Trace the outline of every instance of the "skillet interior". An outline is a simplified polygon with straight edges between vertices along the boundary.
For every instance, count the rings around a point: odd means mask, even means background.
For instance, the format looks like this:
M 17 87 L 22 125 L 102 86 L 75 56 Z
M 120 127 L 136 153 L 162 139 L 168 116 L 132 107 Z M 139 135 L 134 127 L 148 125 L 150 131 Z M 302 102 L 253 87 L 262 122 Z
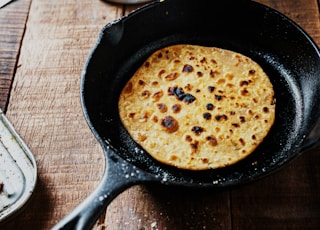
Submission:
M 118 155 L 139 168 L 161 179 L 164 183 L 185 184 L 220 187 L 242 183 L 254 180 L 268 174 L 281 166 L 299 154 L 304 140 L 309 134 L 320 115 L 319 105 L 319 83 L 320 69 L 318 49 L 306 34 L 295 24 L 279 13 L 265 6 L 249 1 L 206 1 L 202 3 L 189 0 L 167 0 L 163 2 L 153 3 L 112 24 L 107 25 L 102 31 L 97 45 L 88 59 L 82 81 L 81 92 L 84 111 L 91 127 L 98 138 L 104 146 L 112 147 Z M 132 140 L 121 123 L 118 112 L 118 98 L 121 90 L 126 82 L 149 55 L 157 49 L 177 43 L 185 43 L 219 47 L 239 52 L 250 57 L 261 65 L 269 76 L 274 86 L 276 101 L 276 118 L 275 123 L 264 142 L 251 155 L 240 162 L 231 166 L 219 169 L 196 172 L 172 168 L 156 162 L 138 145 Z

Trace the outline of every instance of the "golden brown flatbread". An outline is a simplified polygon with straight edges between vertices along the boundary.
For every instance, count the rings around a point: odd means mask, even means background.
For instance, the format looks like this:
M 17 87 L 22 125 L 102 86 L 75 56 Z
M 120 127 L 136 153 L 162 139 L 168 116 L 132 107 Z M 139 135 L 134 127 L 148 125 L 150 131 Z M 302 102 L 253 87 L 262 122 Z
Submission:
M 127 83 L 121 93 L 119 100 L 119 109 L 120 117 L 125 127 L 133 139 L 139 144 L 154 158 L 163 163 L 183 169 L 200 170 L 223 167 L 237 162 L 252 153 L 263 140 L 269 131 L 274 122 L 275 116 L 275 103 L 273 87 L 268 77 L 261 67 L 251 59 L 239 53 L 219 48 L 181 44 L 163 48 L 157 51 L 150 56 Z

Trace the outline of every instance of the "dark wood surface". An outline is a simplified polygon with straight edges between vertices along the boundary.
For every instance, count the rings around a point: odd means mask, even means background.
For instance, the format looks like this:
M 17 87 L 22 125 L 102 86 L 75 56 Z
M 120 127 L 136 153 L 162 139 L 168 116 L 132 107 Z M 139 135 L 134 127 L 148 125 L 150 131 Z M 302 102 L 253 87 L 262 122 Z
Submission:
M 61 1 L 39 0 L 16 0 L 0 10 L 0 106 L 36 157 L 39 181 L 33 197 L 26 209 L 6 223 L 0 224 L 0 229 L 49 229 L 85 198 L 98 184 L 104 170 L 104 157 L 101 149 L 88 128 L 82 114 L 79 95 L 80 76 L 84 62 L 95 42 L 99 31 L 105 24 L 126 14 L 137 7 L 110 4 L 99 0 L 75 0 Z M 240 229 L 320 229 L 320 147 L 304 154 L 278 172 L 252 184 L 222 191 L 203 190 L 188 190 L 180 188 L 170 188 L 159 186 L 135 186 L 122 193 L 113 201 L 94 227 L 96 229 Z M 308 32 L 313 39 L 320 45 L 320 31 L 318 0 L 257 0 L 278 10 L 292 19 Z

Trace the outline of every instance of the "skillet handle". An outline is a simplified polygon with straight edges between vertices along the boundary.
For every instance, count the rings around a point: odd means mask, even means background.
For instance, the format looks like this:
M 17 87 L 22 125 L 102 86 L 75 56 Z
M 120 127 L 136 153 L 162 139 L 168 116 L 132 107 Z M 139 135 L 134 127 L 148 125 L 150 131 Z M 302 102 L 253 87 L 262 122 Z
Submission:
M 126 189 L 136 184 L 152 180 L 151 176 L 140 170 L 127 162 L 121 158 L 110 149 L 105 149 L 106 161 L 106 170 L 102 179 L 98 187 L 78 206 L 69 214 L 60 221 L 57 225 L 52 228 L 52 230 L 56 230 L 60 229 L 66 230 L 71 229 L 76 230 L 91 229 L 103 212 L 115 197 L 117 196 Z

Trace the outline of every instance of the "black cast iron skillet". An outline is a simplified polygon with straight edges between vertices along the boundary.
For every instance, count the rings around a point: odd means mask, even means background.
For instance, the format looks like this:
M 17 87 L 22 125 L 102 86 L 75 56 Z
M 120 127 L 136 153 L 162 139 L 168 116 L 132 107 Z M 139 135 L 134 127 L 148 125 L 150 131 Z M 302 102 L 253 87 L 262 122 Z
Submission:
M 276 11 L 260 4 L 245 0 L 206 1 L 202 0 L 167 0 L 150 4 L 111 24 L 102 29 L 97 43 L 89 57 L 83 73 L 81 85 L 81 94 L 84 114 L 92 131 L 102 146 L 106 159 L 106 171 L 99 187 L 79 206 L 58 224 L 54 229 L 87 229 L 91 227 L 113 198 L 127 188 L 138 183 L 157 182 L 167 185 L 179 185 L 188 187 L 213 188 L 221 188 L 238 185 L 254 181 L 275 171 L 316 143 L 320 135 L 319 121 L 320 111 L 319 101 L 320 71 L 320 57 L 318 47 L 303 30 L 288 18 Z M 274 86 L 276 101 L 276 116 L 275 123 L 265 140 L 249 157 L 234 165 L 219 169 L 203 171 L 190 171 L 173 168 L 156 162 L 138 145 L 130 137 L 120 121 L 117 105 L 120 92 L 126 82 L 149 55 L 157 49 L 177 43 L 184 43 L 219 47 L 239 52 L 252 58 L 262 66 L 269 76 Z

